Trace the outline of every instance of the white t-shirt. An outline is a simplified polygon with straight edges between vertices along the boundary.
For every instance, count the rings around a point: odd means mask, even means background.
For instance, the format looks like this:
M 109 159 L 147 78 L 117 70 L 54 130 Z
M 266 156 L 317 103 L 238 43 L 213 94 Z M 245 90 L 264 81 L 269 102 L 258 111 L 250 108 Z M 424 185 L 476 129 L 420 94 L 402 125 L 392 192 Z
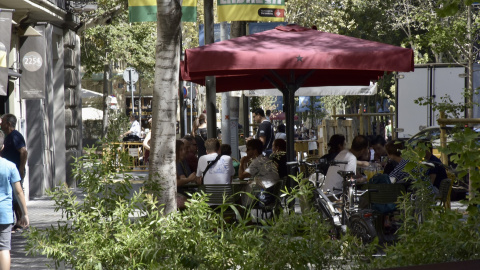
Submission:
M 339 193 L 342 188 L 342 184 L 343 178 L 337 173 L 339 170 L 350 171 L 356 172 L 357 162 L 357 158 L 349 150 L 345 149 L 340 152 L 335 158 L 336 161 L 347 161 L 349 164 L 339 164 L 330 166 L 327 172 L 325 183 L 322 190 L 326 191 L 328 188 L 333 193 Z
M 249 166 L 245 171 L 249 173 L 255 180 L 257 183 L 257 180 L 262 182 L 262 183 L 265 188 L 269 188 L 279 181 L 279 176 L 278 171 L 272 160 L 260 154 L 257 158 L 253 159 L 251 164 Z
M 287 138 L 286 133 L 278 132 L 275 134 L 275 139 L 281 139 L 286 140 Z
M 203 181 L 204 184 L 230 184 L 232 177 L 235 173 L 231 156 L 223 155 L 207 172 Z M 212 153 L 205 155 L 201 156 L 199 160 L 196 175 L 198 177 L 203 177 L 203 173 L 210 161 L 215 160 L 218 155 L 217 153 Z
M 135 121 L 133 121 L 129 130 L 130 132 L 131 130 L 131 135 L 133 135 L 140 136 L 141 132 L 141 128 L 139 123 L 136 119 Z
M 312 141 L 308 142 L 308 148 L 309 152 L 311 150 L 316 150 L 318 149 L 317 144 L 317 142 L 315 141 Z M 310 138 L 310 140 L 317 140 L 316 136 L 312 136 L 314 137 Z

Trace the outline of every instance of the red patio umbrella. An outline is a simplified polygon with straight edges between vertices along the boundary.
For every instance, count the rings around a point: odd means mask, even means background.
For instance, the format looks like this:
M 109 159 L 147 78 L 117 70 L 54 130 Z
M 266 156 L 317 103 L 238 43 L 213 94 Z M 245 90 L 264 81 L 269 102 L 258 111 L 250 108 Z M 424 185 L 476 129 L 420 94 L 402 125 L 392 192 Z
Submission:
M 205 84 L 204 76 L 216 76 L 217 92 L 269 88 L 274 87 L 282 91 L 287 107 L 287 117 L 286 122 L 288 143 L 287 148 L 287 161 L 293 161 L 293 138 L 294 94 L 297 89 L 303 86 L 368 85 L 371 80 L 376 80 L 386 72 L 398 71 L 405 72 L 413 71 L 414 67 L 413 54 L 412 50 L 391 45 L 319 31 L 294 25 L 277 26 L 275 29 L 186 50 L 182 74 L 184 80 Z
M 276 113 L 272 113 L 270 117 L 270 120 L 285 120 L 286 118 L 286 116 L 284 112 L 280 112 Z M 295 122 L 297 119 L 298 121 L 298 117 L 296 114 L 294 117 Z

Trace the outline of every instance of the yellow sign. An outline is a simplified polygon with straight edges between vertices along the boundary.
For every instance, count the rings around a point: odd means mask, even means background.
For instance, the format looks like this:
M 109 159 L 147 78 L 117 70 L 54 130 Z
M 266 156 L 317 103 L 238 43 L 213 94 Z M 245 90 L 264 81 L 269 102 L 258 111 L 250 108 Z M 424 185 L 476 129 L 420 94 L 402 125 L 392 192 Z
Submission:
M 284 0 L 217 0 L 218 17 L 219 21 L 263 21 L 282 22 L 284 21 L 285 5 Z

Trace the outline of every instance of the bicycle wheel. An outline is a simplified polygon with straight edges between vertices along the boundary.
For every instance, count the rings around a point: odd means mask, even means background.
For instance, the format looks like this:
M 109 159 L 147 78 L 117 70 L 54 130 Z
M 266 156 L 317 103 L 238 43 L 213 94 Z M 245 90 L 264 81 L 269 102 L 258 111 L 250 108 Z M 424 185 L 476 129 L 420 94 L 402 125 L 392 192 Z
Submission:
M 349 228 L 352 234 L 353 235 L 361 239 L 364 244 L 370 243 L 374 240 L 377 235 L 375 228 L 371 220 L 367 218 L 365 218 L 360 214 L 355 214 L 349 218 Z

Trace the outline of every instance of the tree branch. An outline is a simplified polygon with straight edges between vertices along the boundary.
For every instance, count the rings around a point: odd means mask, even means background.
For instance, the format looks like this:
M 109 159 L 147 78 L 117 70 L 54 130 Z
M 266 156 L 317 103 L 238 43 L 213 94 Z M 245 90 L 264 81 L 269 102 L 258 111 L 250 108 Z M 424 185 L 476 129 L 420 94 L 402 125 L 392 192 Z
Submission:
M 79 35 L 84 31 L 90 28 L 92 28 L 98 25 L 104 25 L 108 22 L 107 21 L 111 19 L 123 11 L 123 6 L 120 4 L 111 9 L 110 11 L 105 13 L 100 16 L 97 16 L 89 19 L 81 25 L 81 27 L 76 31 Z

